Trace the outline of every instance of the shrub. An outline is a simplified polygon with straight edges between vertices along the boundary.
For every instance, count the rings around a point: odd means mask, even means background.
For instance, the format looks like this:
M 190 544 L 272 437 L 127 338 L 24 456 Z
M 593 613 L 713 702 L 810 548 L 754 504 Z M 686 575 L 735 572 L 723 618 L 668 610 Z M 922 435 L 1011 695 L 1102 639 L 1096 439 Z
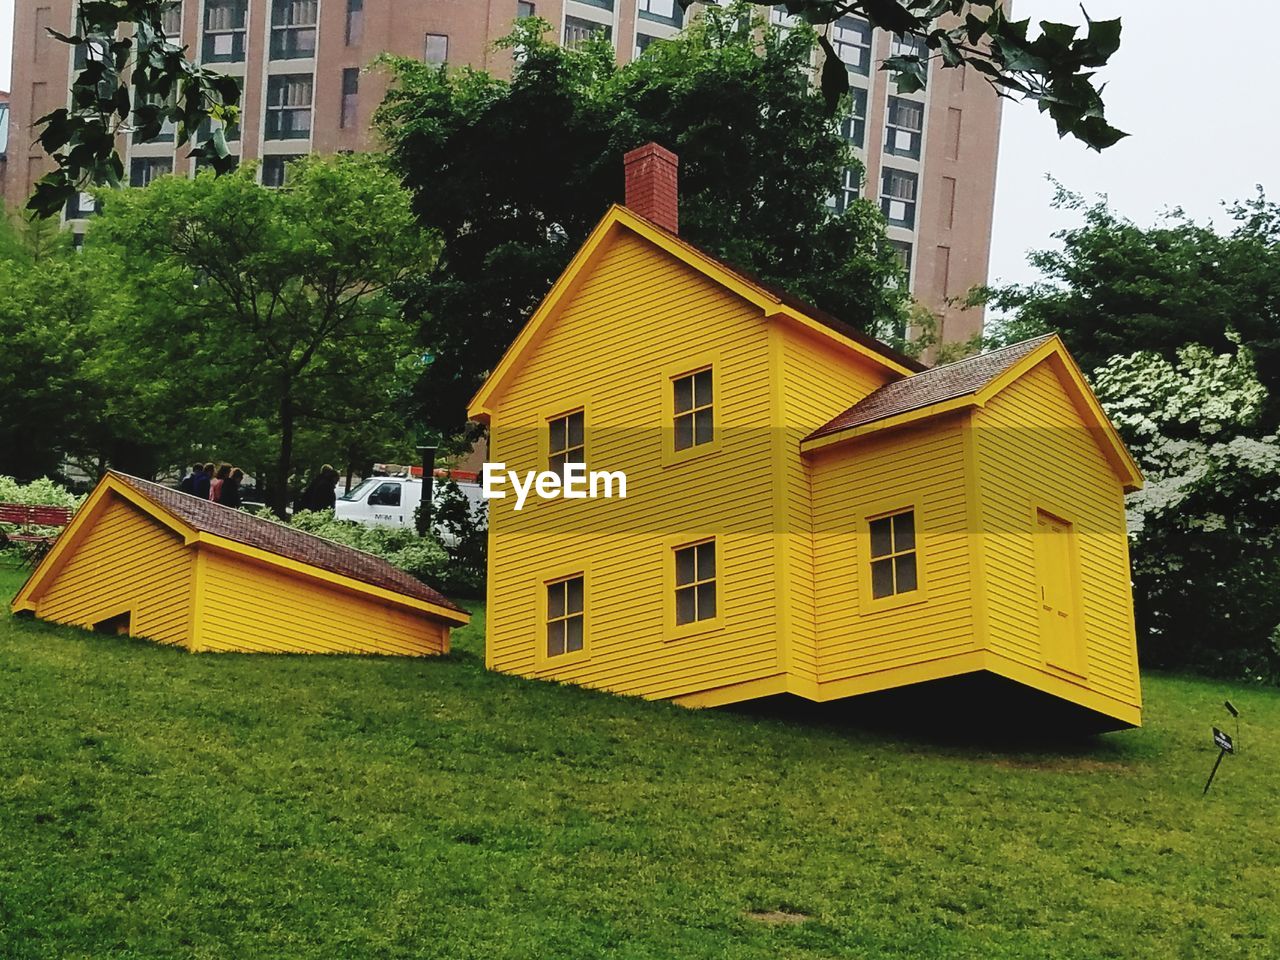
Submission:
M 12 477 L 0 475 L 0 502 L 30 505 L 44 505 L 66 507 L 75 510 L 84 499 L 46 477 L 23 484 Z

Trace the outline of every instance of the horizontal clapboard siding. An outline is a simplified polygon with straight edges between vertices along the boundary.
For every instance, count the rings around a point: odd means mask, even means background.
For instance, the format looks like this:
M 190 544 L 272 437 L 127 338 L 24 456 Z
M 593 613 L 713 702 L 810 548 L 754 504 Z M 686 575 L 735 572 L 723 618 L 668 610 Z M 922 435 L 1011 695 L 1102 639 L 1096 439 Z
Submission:
M 779 480 L 784 486 L 785 531 L 790 551 L 791 653 L 792 673 L 813 682 L 818 678 L 817 613 L 813 523 L 811 461 L 799 454 L 800 440 L 847 409 L 886 381 L 888 375 L 881 366 L 795 330 L 779 331 L 783 338 L 782 356 L 783 463 Z
M 188 637 L 191 565 L 192 559 L 179 536 L 131 504 L 112 494 L 80 543 L 38 601 L 37 616 L 54 622 L 88 627 L 128 610 L 131 615 L 130 634 L 166 644 L 185 644 Z
M 202 649 L 219 652 L 294 653 L 346 653 L 404 655 L 438 654 L 447 650 L 447 628 L 412 610 L 381 602 L 313 580 L 303 579 L 236 556 L 207 550 L 200 566 L 200 644 Z
M 814 526 L 819 682 L 830 682 L 924 662 L 975 649 L 970 548 L 966 528 L 966 492 L 963 441 L 959 425 L 953 419 L 918 430 L 900 430 L 881 438 L 840 446 L 814 457 Z M 868 611 L 862 593 L 869 548 L 862 528 L 866 517 L 882 510 L 908 506 L 919 504 L 916 524 L 922 580 L 927 599 L 910 605 Z
M 517 513 L 512 498 L 490 501 L 490 601 L 487 619 L 488 663 L 498 670 L 657 698 L 671 697 L 775 674 L 778 670 L 768 331 L 760 311 L 633 234 L 618 233 L 507 385 L 492 422 L 490 458 L 520 472 L 546 469 L 540 438 L 548 417 L 585 406 L 588 468 L 624 471 L 627 478 L 627 500 L 531 500 Z M 719 595 L 722 628 L 673 640 L 664 633 L 670 603 L 663 576 L 673 542 L 715 535 L 720 542 Z M 664 465 L 662 453 L 668 374 L 697 367 L 713 361 L 718 394 L 716 418 L 720 449 L 696 459 Z M 571 663 L 537 662 L 537 646 L 546 638 L 538 601 L 546 579 L 586 572 L 590 657 Z
M 1057 671 L 1045 664 L 1040 644 L 1039 597 L 1032 536 L 1033 512 L 1039 507 L 1073 522 L 1078 556 L 1087 666 L 1085 684 L 1097 692 L 1134 704 L 1140 701 L 1122 488 L 1048 360 L 999 393 L 974 420 L 981 479 L 981 513 L 984 537 L 990 643 L 993 650 L 1022 664 L 1051 674 Z

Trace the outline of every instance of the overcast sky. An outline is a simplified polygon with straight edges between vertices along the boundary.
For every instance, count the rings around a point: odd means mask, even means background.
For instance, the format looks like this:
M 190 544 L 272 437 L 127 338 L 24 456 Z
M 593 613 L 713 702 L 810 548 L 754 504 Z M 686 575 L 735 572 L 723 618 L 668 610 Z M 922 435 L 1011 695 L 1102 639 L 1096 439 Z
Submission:
M 1273 97 L 1280 85 L 1267 38 L 1277 0 L 1233 0 L 1221 7 L 1233 24 L 1227 29 L 1205 27 L 1205 4 L 1188 0 L 1088 0 L 1087 9 L 1095 19 L 1123 16 L 1122 48 L 1104 72 L 1109 119 L 1132 136 L 1099 155 L 1070 140 L 1058 141 L 1051 122 L 1031 105 L 1006 104 L 1000 155 L 991 266 L 992 281 L 1028 281 L 1036 276 L 1025 260 L 1027 251 L 1052 244 L 1050 234 L 1076 220 L 1049 207 L 1052 190 L 1046 174 L 1087 195 L 1106 193 L 1117 211 L 1146 224 L 1168 207 L 1181 206 L 1199 219 L 1225 223 L 1220 201 L 1245 198 L 1260 182 L 1280 200 L 1280 129 Z M 1015 16 L 1079 23 L 1082 15 L 1075 0 L 1014 0 Z M 0 0 L 0 90 L 9 88 L 14 0 Z M 1252 30 L 1258 34 L 1248 45 L 1238 40 Z

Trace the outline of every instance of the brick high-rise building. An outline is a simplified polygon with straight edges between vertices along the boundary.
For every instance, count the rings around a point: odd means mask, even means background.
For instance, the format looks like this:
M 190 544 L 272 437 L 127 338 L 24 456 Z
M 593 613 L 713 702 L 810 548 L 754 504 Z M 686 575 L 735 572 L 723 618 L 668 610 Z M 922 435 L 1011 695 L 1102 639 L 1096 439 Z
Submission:
M 537 15 L 550 22 L 563 43 L 575 43 L 601 30 L 612 40 L 622 62 L 633 58 L 651 42 L 677 33 L 685 17 L 674 0 L 181 0 L 172 5 L 169 25 L 196 59 L 242 79 L 244 93 L 239 128 L 227 131 L 231 147 L 243 160 L 258 160 L 263 183 L 282 184 L 287 160 L 307 153 L 376 149 L 369 122 L 386 89 L 386 74 L 362 69 L 384 52 L 508 73 L 512 53 L 493 49 L 493 41 L 509 32 L 517 16 Z M 878 202 L 889 223 L 889 234 L 908 267 L 915 297 L 942 314 L 944 339 L 963 340 L 981 327 L 981 312 L 946 309 L 945 299 L 986 281 L 1001 103 L 974 71 L 932 69 L 927 92 L 900 95 L 878 65 L 889 54 L 913 50 L 916 41 L 874 30 L 861 18 L 847 16 L 831 26 L 831 40 L 848 69 L 854 89 L 853 110 L 841 127 L 866 166 L 863 180 L 850 171 L 834 204 L 841 207 L 860 194 Z M 34 144 L 33 119 L 65 103 L 72 72 L 89 50 L 71 51 L 45 29 L 72 30 L 75 0 L 23 0 L 16 5 L 9 147 L 3 192 L 10 204 L 20 203 L 51 163 Z M 172 130 L 152 142 L 123 142 L 129 182 L 141 186 L 157 175 L 193 168 L 186 150 L 174 149 Z M 65 218 L 76 226 L 92 213 L 90 197 L 69 203 Z M 785 11 L 774 7 L 771 20 L 785 29 L 789 24 Z

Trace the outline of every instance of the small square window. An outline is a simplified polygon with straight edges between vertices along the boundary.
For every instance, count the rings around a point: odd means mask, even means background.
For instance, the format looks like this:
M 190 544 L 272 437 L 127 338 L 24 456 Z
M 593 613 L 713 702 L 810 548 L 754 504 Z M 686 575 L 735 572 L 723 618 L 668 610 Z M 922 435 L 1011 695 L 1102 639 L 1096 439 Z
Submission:
M 448 51 L 449 39 L 447 35 L 425 34 L 424 58 L 427 63 L 438 64 L 444 64 L 448 58 Z
M 870 520 L 869 527 L 872 599 L 877 599 L 915 591 L 918 587 L 917 553 L 914 509 Z
M 674 450 L 679 451 L 710 442 L 714 439 L 714 418 L 712 369 L 708 368 L 673 379 L 674 399 Z
M 585 580 L 581 574 L 547 584 L 546 656 L 551 657 L 582 651 L 585 645 Z
M 569 414 L 549 420 L 548 469 L 563 476 L 566 463 L 585 463 L 585 452 L 584 413 L 580 410 Z
M 717 576 L 716 543 L 713 538 L 702 542 L 674 548 L 675 572 L 675 621 L 677 626 L 715 618 L 717 614 Z
M 536 4 L 533 2 L 527 2 L 527 0 L 518 0 L 516 5 L 517 11 L 516 18 L 523 18 L 536 16 Z

